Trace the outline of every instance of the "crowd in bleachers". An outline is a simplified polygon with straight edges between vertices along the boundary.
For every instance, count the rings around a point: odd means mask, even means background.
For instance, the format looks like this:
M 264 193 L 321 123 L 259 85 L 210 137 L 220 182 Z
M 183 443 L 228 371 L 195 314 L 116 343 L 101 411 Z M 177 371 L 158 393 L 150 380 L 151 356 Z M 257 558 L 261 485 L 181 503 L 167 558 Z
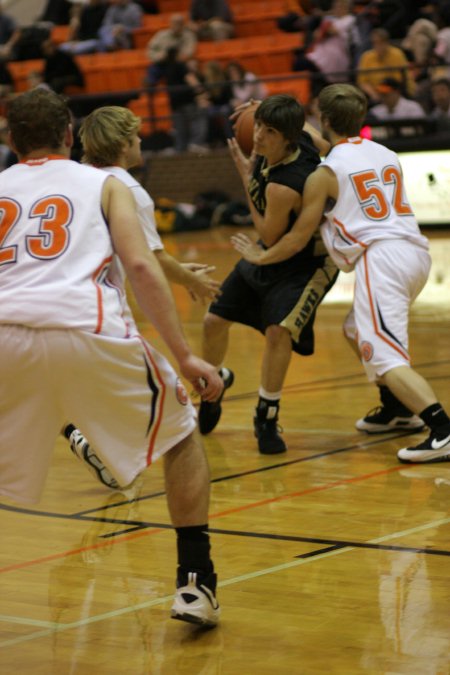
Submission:
M 8 12 L 0 8 L 0 92 L 1 100 L 33 86 L 46 86 L 72 97 L 92 97 L 92 105 L 97 105 L 102 95 L 129 92 L 116 100 L 125 102 L 144 119 L 144 134 L 156 130 L 172 133 L 175 151 L 207 151 L 211 146 L 223 144 L 230 131 L 228 116 L 236 103 L 282 91 L 296 95 L 309 111 L 313 111 L 315 97 L 326 83 L 346 80 L 358 84 L 368 96 L 370 120 L 425 117 L 436 120 L 438 130 L 450 130 L 450 0 L 203 0 L 49 0 L 39 18 L 30 26 L 18 26 Z

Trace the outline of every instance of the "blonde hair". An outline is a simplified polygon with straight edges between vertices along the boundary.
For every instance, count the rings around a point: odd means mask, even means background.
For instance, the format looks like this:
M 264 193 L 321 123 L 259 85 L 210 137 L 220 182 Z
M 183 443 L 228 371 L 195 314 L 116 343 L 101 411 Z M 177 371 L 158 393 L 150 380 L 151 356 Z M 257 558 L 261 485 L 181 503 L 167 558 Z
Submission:
M 110 166 L 116 163 L 123 149 L 124 144 L 130 141 L 134 134 L 138 132 L 142 121 L 128 109 L 120 106 L 104 106 L 93 111 L 85 118 L 79 130 L 79 134 L 83 148 L 83 161 L 98 167 Z
M 358 88 L 352 85 L 345 83 L 329 85 L 322 89 L 318 98 L 318 103 L 319 109 L 323 117 L 327 119 L 334 132 L 340 135 L 349 137 L 358 136 L 366 115 L 367 109 L 367 100 L 364 93 Z

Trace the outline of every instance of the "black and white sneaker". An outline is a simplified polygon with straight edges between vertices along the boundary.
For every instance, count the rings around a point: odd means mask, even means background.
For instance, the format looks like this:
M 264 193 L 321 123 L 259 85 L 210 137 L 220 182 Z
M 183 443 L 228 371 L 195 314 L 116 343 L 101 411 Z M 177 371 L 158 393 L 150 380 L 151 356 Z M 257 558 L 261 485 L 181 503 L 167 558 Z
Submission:
M 444 434 L 439 434 L 435 432 L 431 432 L 430 436 L 422 443 L 414 447 L 407 447 L 398 451 L 397 456 L 400 461 L 404 463 L 429 463 L 450 461 L 450 435 L 448 432 Z
M 355 424 L 356 429 L 363 431 L 369 434 L 385 433 L 397 430 L 421 431 L 425 425 L 421 418 L 412 413 L 401 412 L 390 410 L 384 406 L 380 406 L 371 410 L 365 417 L 358 420 Z
M 221 404 L 225 391 L 231 387 L 234 381 L 234 373 L 228 369 L 222 369 L 218 372 L 222 378 L 224 383 L 224 387 L 218 399 L 213 402 L 201 401 L 199 411 L 198 420 L 200 433 L 203 435 L 210 433 L 217 425 L 221 416 Z
M 187 575 L 187 583 L 177 588 L 171 610 L 171 617 L 180 620 L 190 623 L 197 624 L 207 628 L 211 628 L 217 625 L 220 614 L 220 608 L 215 595 L 215 591 L 217 576 L 213 573 L 203 580 L 199 580 L 196 572 L 189 572 Z
M 69 424 L 64 427 L 62 433 L 69 441 L 70 447 L 73 453 L 86 465 L 88 469 L 95 477 L 99 481 L 108 488 L 121 491 L 121 487 L 93 450 L 87 440 L 80 431 L 80 430 Z

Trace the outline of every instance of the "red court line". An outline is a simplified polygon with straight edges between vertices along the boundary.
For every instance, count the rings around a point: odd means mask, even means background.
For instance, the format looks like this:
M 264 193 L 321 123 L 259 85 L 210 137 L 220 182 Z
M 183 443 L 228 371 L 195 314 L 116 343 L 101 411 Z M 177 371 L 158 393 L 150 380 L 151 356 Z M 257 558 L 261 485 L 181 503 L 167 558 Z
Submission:
M 264 505 L 277 502 L 326 490 L 339 486 L 364 480 L 370 479 L 370 478 L 395 472 L 405 468 L 401 465 L 379 471 L 334 482 L 300 491 L 262 500 L 230 509 L 214 514 L 210 514 L 209 518 L 212 519 Z
M 115 540 L 110 540 L 89 546 L 82 547 L 32 560 L 26 561 L 8 566 L 0 569 L 0 573 L 3 573 L 16 570 L 51 561 L 75 555 L 88 551 L 108 547 L 117 543 L 121 543 L 130 540 L 164 531 L 163 528 L 156 528 L 151 530 L 146 530 L 142 532 L 127 536 L 123 536 Z
M 209 515 L 210 520 L 222 517 L 272 503 L 278 502 L 334 488 L 340 486 L 367 480 L 371 478 L 396 472 L 404 468 L 403 464 L 368 474 L 357 476 L 291 493 L 246 504 Z M 48 562 L 73 555 L 77 555 L 86 551 L 98 549 L 152 535 L 164 531 L 168 531 L 164 528 L 155 528 L 124 536 L 120 536 L 113 540 L 71 550 L 11 565 L 0 569 L 0 574 Z

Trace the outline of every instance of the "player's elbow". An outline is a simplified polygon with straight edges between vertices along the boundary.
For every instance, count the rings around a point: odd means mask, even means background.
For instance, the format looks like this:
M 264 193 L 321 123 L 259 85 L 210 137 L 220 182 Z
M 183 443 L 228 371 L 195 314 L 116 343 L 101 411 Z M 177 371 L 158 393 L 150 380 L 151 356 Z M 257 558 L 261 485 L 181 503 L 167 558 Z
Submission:
M 152 268 L 149 262 L 146 258 L 138 256 L 129 261 L 126 266 L 126 273 L 132 285 L 136 284 L 139 285 L 144 284 L 153 278 Z
M 266 248 L 270 248 L 271 247 L 278 241 L 280 237 L 278 237 L 265 235 L 260 237 L 263 244 Z

